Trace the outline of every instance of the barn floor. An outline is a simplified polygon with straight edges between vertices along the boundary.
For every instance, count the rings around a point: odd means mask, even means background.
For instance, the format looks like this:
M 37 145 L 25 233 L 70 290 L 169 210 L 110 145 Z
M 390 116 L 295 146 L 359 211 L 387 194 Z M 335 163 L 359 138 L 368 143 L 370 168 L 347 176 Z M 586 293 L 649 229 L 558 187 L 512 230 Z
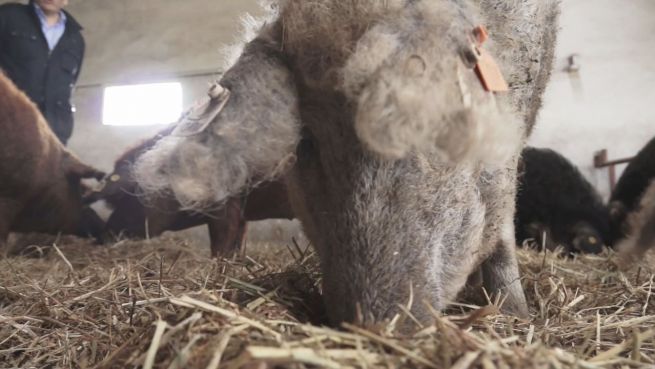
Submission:
M 624 274 L 616 271 L 611 254 L 565 259 L 551 253 L 519 251 L 523 282 L 533 314 L 531 322 L 496 314 L 496 308 L 459 305 L 444 315 L 435 313 L 435 325 L 423 327 L 413 337 L 398 337 L 391 326 L 363 330 L 349 325 L 338 331 L 319 326 L 323 321 L 315 256 L 302 245 L 248 244 L 247 256 L 237 261 L 211 261 L 205 248 L 171 237 L 139 242 L 123 241 L 109 247 L 99 247 L 71 238 L 60 239 L 55 247 L 30 248 L 22 255 L 0 261 L 0 368 L 262 368 L 286 367 L 357 368 L 624 368 L 655 367 L 655 303 L 653 270 L 636 267 Z

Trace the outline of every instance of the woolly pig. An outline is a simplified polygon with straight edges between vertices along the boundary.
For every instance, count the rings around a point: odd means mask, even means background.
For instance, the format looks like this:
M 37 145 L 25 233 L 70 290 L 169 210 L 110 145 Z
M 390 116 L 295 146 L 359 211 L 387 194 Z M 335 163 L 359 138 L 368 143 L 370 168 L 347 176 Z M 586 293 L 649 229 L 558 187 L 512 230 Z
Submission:
M 596 189 L 588 182 L 575 166 L 559 153 L 549 149 L 527 148 L 523 150 L 519 170 L 519 181 L 515 222 L 516 239 L 519 244 L 529 238 L 534 238 L 540 247 L 543 243 L 549 250 L 557 246 L 563 246 L 567 252 L 589 252 L 598 253 L 609 240 L 609 213 Z
M 609 205 L 612 221 L 612 237 L 614 242 L 624 237 L 630 226 L 628 220 L 629 214 L 635 211 L 639 208 L 640 199 L 646 191 L 650 182 L 655 178 L 655 137 L 646 144 L 630 162 L 625 169 L 612 192 Z
M 556 30 L 557 2 L 548 0 L 430 0 L 349 1 L 335 0 L 285 0 L 274 5 L 272 16 L 260 25 L 254 38 L 244 46 L 238 58 L 226 71 L 219 83 L 231 92 L 228 102 L 208 127 L 195 135 L 171 137 L 143 156 L 136 169 L 141 185 L 152 193 L 171 190 L 182 204 L 199 207 L 241 192 L 251 184 L 281 175 L 287 183 L 290 202 L 320 258 L 324 297 L 331 322 L 356 321 L 363 325 L 392 319 L 400 312 L 399 305 L 409 305 L 413 316 L 424 323 L 432 318 L 425 302 L 440 310 L 453 300 L 471 273 L 480 268 L 488 291 L 506 295 L 504 311 L 524 316 L 528 313 L 516 263 L 513 222 L 517 160 L 526 135 L 532 127 L 551 65 Z M 473 68 L 479 61 L 472 30 L 481 23 L 487 26 L 492 37 L 483 47 L 495 57 L 510 86 L 510 93 L 496 95 L 485 91 Z
M 105 177 L 100 187 L 85 196 L 85 202 L 90 203 L 103 199 L 113 210 L 104 230 L 106 235 L 122 235 L 130 237 L 155 237 L 166 231 L 177 231 L 201 225 L 207 225 L 209 233 L 211 253 L 213 257 L 220 256 L 227 257 L 240 249 L 245 234 L 246 222 L 274 218 L 293 219 L 284 184 L 279 182 L 271 182 L 263 184 L 254 189 L 245 197 L 234 197 L 215 207 L 207 214 L 183 210 L 178 202 L 170 195 L 157 196 L 145 202 L 138 196 L 142 192 L 132 175 L 132 167 L 141 154 L 153 146 L 164 137 L 170 135 L 173 127 L 169 127 L 126 151 L 115 162 L 113 171 Z
M 7 253 L 5 245 L 10 232 L 68 233 L 84 236 L 90 235 L 99 236 L 95 233 L 103 228 L 103 222 L 92 209 L 83 207 L 81 178 L 102 178 L 103 173 L 83 163 L 60 143 L 33 102 L 21 91 L 0 71 L 0 152 L 0 259 Z

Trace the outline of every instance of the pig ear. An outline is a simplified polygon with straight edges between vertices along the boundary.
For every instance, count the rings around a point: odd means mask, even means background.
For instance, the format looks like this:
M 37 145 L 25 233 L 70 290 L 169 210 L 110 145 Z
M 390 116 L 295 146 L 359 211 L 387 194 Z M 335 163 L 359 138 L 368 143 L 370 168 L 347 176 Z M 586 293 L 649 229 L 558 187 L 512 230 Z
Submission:
M 65 151 L 62 161 L 62 167 L 67 176 L 71 177 L 80 178 L 94 178 L 98 180 L 103 180 L 105 173 L 82 162 L 73 154 L 71 152 Z

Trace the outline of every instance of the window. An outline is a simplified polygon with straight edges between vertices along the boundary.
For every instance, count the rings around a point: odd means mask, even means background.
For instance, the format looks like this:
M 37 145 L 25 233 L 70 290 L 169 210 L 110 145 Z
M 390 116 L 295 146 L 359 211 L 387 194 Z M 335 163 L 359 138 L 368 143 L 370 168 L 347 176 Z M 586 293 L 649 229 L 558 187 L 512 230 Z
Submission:
M 104 91 L 103 112 L 103 125 L 126 126 L 168 124 L 178 120 L 182 112 L 182 88 L 180 83 L 154 83 L 147 84 L 116 86 L 107 87 Z

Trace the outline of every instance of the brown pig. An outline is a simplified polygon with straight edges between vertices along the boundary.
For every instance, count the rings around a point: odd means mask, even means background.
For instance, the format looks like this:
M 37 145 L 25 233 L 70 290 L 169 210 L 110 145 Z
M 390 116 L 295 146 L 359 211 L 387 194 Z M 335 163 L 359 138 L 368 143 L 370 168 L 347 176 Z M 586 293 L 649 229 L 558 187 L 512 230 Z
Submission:
M 102 227 L 101 220 L 94 211 L 82 204 L 82 178 L 103 178 L 103 173 L 83 163 L 60 143 L 33 102 L 4 75 L 0 71 L 0 153 L 0 254 L 6 255 L 6 242 L 9 232 L 65 233 L 87 236 Z

